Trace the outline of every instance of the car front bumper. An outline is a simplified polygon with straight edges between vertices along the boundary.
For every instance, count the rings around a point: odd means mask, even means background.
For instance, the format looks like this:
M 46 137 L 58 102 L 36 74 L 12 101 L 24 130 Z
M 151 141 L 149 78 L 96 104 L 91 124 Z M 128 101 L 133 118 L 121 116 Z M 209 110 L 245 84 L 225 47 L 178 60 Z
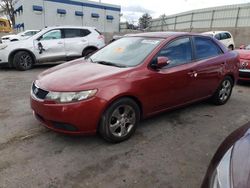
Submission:
M 244 80 L 242 81 L 246 80 L 244 81 L 250 81 L 250 69 L 240 69 L 239 72 L 239 80 Z
M 54 131 L 66 134 L 76 135 L 95 134 L 102 114 L 105 106 L 106 105 L 106 101 L 97 97 L 90 98 L 90 99 L 74 103 L 57 104 L 57 103 L 47 101 L 43 101 L 36 98 L 31 94 L 30 100 L 33 113 L 37 119 L 41 122 L 48 128 Z
M 4 64 L 8 63 L 8 57 L 6 52 L 3 48 L 1 51 L 0 49 L 0 64 Z

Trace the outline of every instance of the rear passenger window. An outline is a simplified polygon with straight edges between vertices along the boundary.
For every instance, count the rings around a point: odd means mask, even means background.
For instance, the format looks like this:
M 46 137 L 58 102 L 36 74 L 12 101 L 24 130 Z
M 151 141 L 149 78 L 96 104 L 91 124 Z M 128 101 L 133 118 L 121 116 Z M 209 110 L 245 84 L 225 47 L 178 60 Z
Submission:
M 220 34 L 221 36 L 221 40 L 224 40 L 229 38 L 227 34 L 228 33 L 222 33 Z
M 231 38 L 231 35 L 229 33 L 225 33 L 227 36 L 227 38 Z
M 89 33 L 90 35 L 90 31 L 86 29 L 64 29 L 64 38 L 71 38 L 84 37 L 88 35 Z
M 216 34 L 215 37 L 217 40 L 221 40 L 220 35 L 221 34 Z
M 212 41 L 211 39 L 203 37 L 194 37 L 194 40 L 196 52 L 196 59 L 200 60 L 201 59 L 205 59 L 211 57 L 217 56 L 221 54 L 222 52 L 219 46 Z

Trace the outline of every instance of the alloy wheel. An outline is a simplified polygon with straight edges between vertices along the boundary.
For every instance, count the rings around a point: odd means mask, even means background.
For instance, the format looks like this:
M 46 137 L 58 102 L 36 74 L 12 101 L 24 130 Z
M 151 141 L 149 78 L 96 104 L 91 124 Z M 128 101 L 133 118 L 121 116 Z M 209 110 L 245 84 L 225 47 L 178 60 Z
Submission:
M 124 137 L 129 134 L 129 133 L 135 125 L 136 121 L 136 115 L 135 111 L 131 106 L 127 105 L 120 105 L 114 110 L 110 118 L 109 123 L 109 127 L 110 131 L 114 136 L 119 137 Z

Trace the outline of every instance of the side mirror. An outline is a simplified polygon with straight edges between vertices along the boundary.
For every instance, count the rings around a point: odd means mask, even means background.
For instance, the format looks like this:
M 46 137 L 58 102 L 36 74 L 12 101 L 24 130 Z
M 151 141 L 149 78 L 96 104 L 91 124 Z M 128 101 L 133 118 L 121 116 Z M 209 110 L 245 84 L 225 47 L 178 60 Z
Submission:
M 157 68 L 161 68 L 166 66 L 170 64 L 170 59 L 169 61 L 168 57 L 161 56 L 157 58 L 157 65 L 156 66 Z

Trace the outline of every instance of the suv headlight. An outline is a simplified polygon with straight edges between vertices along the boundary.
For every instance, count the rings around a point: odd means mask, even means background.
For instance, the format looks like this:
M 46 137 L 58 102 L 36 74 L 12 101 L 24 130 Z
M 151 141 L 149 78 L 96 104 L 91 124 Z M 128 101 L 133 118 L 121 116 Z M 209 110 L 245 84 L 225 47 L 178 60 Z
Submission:
M 9 45 L 6 44 L 0 44 L 0 50 L 4 49 Z
M 90 90 L 78 92 L 49 92 L 45 98 L 45 99 L 50 100 L 56 101 L 62 103 L 76 102 L 78 101 L 85 100 L 92 97 L 96 94 L 97 90 L 98 89 L 93 89 L 95 90 Z

